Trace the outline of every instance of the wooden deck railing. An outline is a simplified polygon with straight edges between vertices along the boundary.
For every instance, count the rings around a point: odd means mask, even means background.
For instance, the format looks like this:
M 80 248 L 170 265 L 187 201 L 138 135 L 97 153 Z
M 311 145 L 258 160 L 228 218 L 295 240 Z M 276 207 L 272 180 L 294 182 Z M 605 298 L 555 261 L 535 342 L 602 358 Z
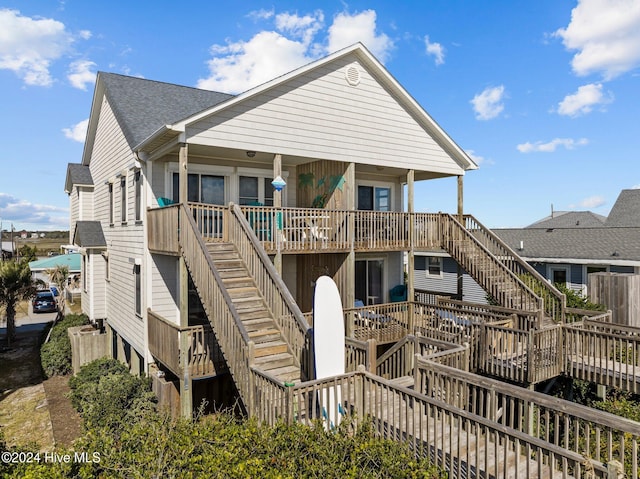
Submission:
M 582 322 L 564 325 L 564 345 L 565 353 L 568 363 L 566 367 L 572 377 L 616 388 L 636 394 L 640 394 L 640 329 L 596 321 L 586 320 Z
M 256 286 L 272 314 L 274 319 L 285 339 L 301 371 L 303 378 L 310 377 L 312 366 L 312 351 L 310 331 L 310 327 L 294 299 L 262 247 L 240 208 L 233 204 L 230 208 L 230 217 L 227 230 L 228 239 L 236 248 Z
M 556 321 L 560 322 L 564 321 L 564 312 L 566 305 L 566 296 L 525 261 L 494 233 L 483 225 L 471 215 L 464 215 L 465 229 L 472 235 L 503 264 L 528 286 L 528 288 L 544 299 L 544 306 L 546 315 Z
M 370 417 L 379 437 L 408 443 L 416 456 L 429 458 L 433 464 L 449 472 L 451 477 L 470 477 L 468 471 L 473 471 L 476 477 L 544 478 L 551 477 L 582 477 L 605 478 L 610 471 L 602 462 L 539 437 L 533 437 L 519 428 L 511 427 L 440 400 L 400 386 L 363 370 L 321 380 L 310 381 L 288 388 L 268 375 L 252 369 L 252 382 L 260 392 L 254 409 L 259 420 L 271 424 L 281 421 L 309 424 L 329 418 L 334 422 L 345 411 L 352 416 L 356 427 L 360 418 Z M 340 392 L 340 407 L 330 408 L 325 398 L 332 394 L 336 398 Z M 625 447 L 624 459 L 637 450 L 637 439 Z M 558 427 L 559 434 L 567 434 Z M 596 429 L 592 426 L 590 438 Z
M 152 310 L 148 310 L 148 327 L 149 349 L 152 355 L 161 362 L 177 376 L 182 378 L 184 361 L 186 353 L 186 363 L 189 370 L 189 374 L 192 379 L 197 379 L 214 376 L 228 372 L 226 364 L 211 327 L 205 325 L 191 326 L 183 328 L 167 320 Z M 183 334 L 188 336 L 187 342 L 188 348 L 186 352 L 180 351 L 180 338 Z
M 515 429 L 601 463 L 617 460 L 626 467 L 626 477 L 638 477 L 638 459 L 640 439 L 640 423 L 617 416 L 495 380 L 441 365 L 418 357 L 417 364 L 417 390 L 471 413 L 485 417 L 505 426 Z
M 162 208 L 151 209 L 147 211 L 147 234 L 148 248 L 150 252 L 155 253 L 175 255 L 179 255 L 178 228 L 178 215 L 179 205 L 176 204 Z

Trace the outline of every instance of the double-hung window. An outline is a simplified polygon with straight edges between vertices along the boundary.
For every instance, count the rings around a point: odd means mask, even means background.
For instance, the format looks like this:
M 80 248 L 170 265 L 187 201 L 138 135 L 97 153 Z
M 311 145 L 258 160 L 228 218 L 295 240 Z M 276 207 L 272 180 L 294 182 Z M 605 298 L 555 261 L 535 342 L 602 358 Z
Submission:
M 113 183 L 109 183 L 108 187 L 109 201 L 109 225 L 113 225 L 114 223 L 114 198 Z

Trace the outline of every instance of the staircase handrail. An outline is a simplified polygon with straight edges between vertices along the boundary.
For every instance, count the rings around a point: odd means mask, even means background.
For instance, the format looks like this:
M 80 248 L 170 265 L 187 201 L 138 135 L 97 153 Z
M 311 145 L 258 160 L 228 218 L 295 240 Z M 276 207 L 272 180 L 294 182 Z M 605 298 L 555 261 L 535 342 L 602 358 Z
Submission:
M 186 205 L 181 204 L 179 208 L 178 233 L 181 252 L 197 287 L 206 289 L 208 293 L 200 293 L 202 302 L 210 322 L 217 333 L 218 340 L 232 375 L 242 398 L 249 402 L 251 395 L 250 380 L 250 367 L 253 362 L 254 343 L 250 338 L 228 293 L 222 285 L 222 280 L 196 224 L 194 219 Z M 201 284 L 206 280 L 200 277 L 203 272 L 207 272 L 213 276 L 213 281 L 207 281 L 209 287 L 214 289 L 213 293 L 222 297 L 226 311 L 231 320 L 226 321 L 219 314 L 215 314 L 214 302 L 218 305 L 223 302 L 212 300 L 210 290 Z M 195 248 L 188 247 L 195 240 Z
M 492 231 L 481 223 L 471 214 L 464 215 L 465 223 L 465 229 L 470 230 L 466 225 L 470 222 L 477 228 L 473 229 L 482 233 L 486 239 L 490 240 L 493 246 L 502 249 L 502 255 L 511 257 L 516 264 L 521 268 L 521 271 L 513 271 L 517 274 L 530 274 L 538 283 L 538 284 L 549 292 L 555 303 L 559 303 L 559 318 L 554 314 L 557 308 L 553 308 L 549 301 L 545 301 L 545 305 L 551 314 L 552 319 L 561 319 L 564 322 L 565 311 L 566 307 L 566 296 L 560 291 L 534 268 L 525 261 L 510 247 Z M 500 256 L 499 252 L 496 256 Z
M 240 223 L 249 240 L 254 247 L 265 268 L 280 291 L 284 300 L 291 311 L 302 331 L 306 332 L 311 329 L 298 305 L 281 277 L 278 273 L 248 222 L 237 204 L 234 204 L 232 211 Z
M 537 303 L 540 309 L 544 308 L 544 299 L 539 296 L 512 271 L 508 268 L 483 244 L 465 228 L 465 227 L 454 215 L 446 213 L 442 213 L 442 216 L 446 218 L 461 231 L 465 233 L 467 239 L 469 240 L 484 253 L 496 264 L 500 265 L 503 269 L 504 273 Z M 445 239 L 443 234 L 443 240 Z
M 311 328 L 289 290 L 274 266 L 243 213 L 238 204 L 230 203 L 230 212 L 237 222 L 245 238 L 251 244 L 251 249 L 257 256 L 263 268 L 285 307 L 285 311 L 280 311 L 272 295 L 263 295 L 267 305 L 271 310 L 278 325 L 282 327 L 283 333 L 296 354 L 296 358 L 307 369 L 304 373 L 310 373 L 310 358 L 302 358 L 304 346 L 310 347 Z M 288 337 L 289 328 L 283 328 L 283 317 L 293 317 L 297 328 L 290 332 L 296 337 Z M 250 267 L 249 262 L 243 257 L 246 267 Z M 236 245 L 242 258 L 243 250 Z M 229 228 L 230 235 L 233 228 L 230 223 Z M 242 239 L 235 238 L 236 242 Z

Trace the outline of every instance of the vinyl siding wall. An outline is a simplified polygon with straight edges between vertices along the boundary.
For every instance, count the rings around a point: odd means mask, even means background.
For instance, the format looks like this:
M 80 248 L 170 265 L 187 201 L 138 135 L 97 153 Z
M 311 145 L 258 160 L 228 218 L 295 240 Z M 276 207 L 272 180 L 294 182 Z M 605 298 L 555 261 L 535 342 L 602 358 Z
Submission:
M 356 56 L 352 55 L 323 66 L 226 109 L 187 128 L 187 141 L 214 146 L 250 149 L 318 159 L 324 159 L 463 175 L 462 170 L 416 121 L 358 62 Z M 359 67 L 361 78 L 359 85 L 351 87 L 345 79 L 345 70 L 350 64 Z
M 414 284 L 415 289 L 440 292 L 447 294 L 457 294 L 457 265 L 456 261 L 449 257 L 442 257 L 442 273 L 440 277 L 432 275 L 427 275 L 427 256 L 416 255 L 415 259 Z M 482 304 L 486 304 L 486 293 L 482 287 L 477 283 L 465 272 L 463 276 L 463 300 Z
M 180 324 L 178 299 L 179 273 L 179 260 L 174 256 L 157 255 L 153 254 L 151 257 L 151 303 L 149 306 L 153 311 L 176 324 Z
M 105 98 L 103 102 L 90 164 L 90 169 L 95 184 L 94 219 L 101 221 L 109 253 L 110 279 L 106 286 L 106 316 L 111 327 L 139 352 L 145 351 L 146 331 L 143 318 L 135 314 L 135 284 L 134 267 L 136 259 L 142 261 L 144 257 L 144 232 L 142 224 L 135 224 L 135 212 L 133 170 L 129 168 L 135 160 L 108 102 Z M 120 179 L 115 177 L 119 173 L 126 174 L 127 208 L 127 225 L 121 224 Z M 113 181 L 114 225 L 109 225 L 109 200 L 108 181 Z M 146 311 L 146 302 L 144 298 L 144 265 L 142 265 L 142 274 L 143 296 L 142 311 Z M 105 281 L 103 270 L 101 278 L 93 278 L 94 284 Z
M 73 236 L 75 232 L 75 227 L 76 223 L 79 218 L 79 193 L 78 188 L 73 188 L 69 195 L 70 209 L 70 221 L 69 240 L 69 244 L 73 244 Z

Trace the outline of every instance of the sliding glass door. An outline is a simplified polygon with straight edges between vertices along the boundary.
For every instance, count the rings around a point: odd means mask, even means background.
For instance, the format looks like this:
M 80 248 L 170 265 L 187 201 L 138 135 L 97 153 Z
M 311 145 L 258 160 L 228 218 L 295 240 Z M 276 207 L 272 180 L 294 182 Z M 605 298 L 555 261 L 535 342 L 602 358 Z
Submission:
M 369 259 L 365 260 L 356 260 L 355 265 L 355 286 L 356 300 L 360 300 L 365 304 L 379 304 L 385 302 L 384 277 L 384 260 L 380 259 Z

